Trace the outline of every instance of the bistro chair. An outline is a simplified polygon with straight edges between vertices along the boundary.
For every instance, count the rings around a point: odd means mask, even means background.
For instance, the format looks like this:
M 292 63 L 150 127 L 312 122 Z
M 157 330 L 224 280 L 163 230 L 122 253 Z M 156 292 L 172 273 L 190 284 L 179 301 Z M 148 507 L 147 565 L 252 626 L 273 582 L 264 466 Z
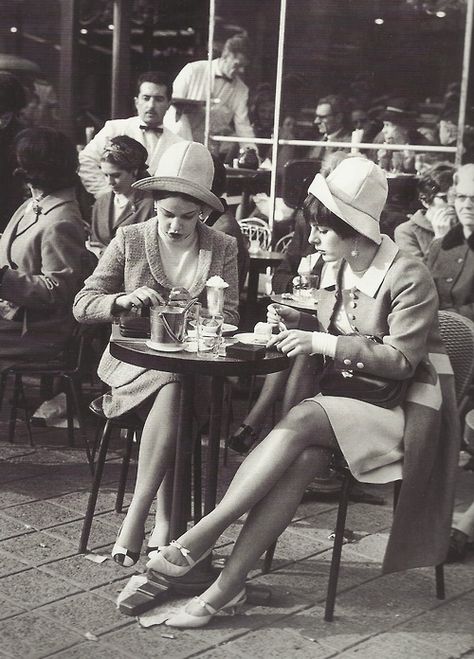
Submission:
M 247 237 L 250 245 L 253 241 L 257 241 L 261 250 L 269 250 L 271 243 L 271 232 L 269 226 L 262 220 L 255 222 L 254 218 L 247 219 L 239 220 L 239 225 L 243 235 Z
M 66 400 L 67 426 L 69 445 L 74 447 L 74 413 L 76 413 L 85 447 L 88 463 L 92 466 L 92 457 L 87 436 L 84 418 L 82 412 L 82 394 L 81 385 L 84 367 L 85 337 L 84 329 L 78 325 L 75 329 L 63 352 L 49 361 L 29 361 L 11 366 L 2 373 L 0 380 L 0 408 L 2 403 L 7 382 L 9 375 L 14 377 L 12 400 L 10 408 L 8 438 L 11 444 L 14 440 L 19 405 L 23 408 L 24 418 L 30 445 L 34 445 L 31 428 L 29 409 L 23 382 L 23 377 L 54 378 L 59 378 L 65 386 Z
M 276 243 L 274 248 L 276 252 L 280 252 L 284 253 L 287 249 L 293 237 L 295 231 L 291 231 L 285 235 L 280 238 Z
M 439 311 L 440 333 L 451 363 L 454 374 L 457 404 L 461 406 L 470 384 L 474 373 L 474 324 L 468 319 L 456 313 L 447 311 Z M 334 467 L 342 477 L 342 486 L 339 501 L 327 594 L 324 619 L 329 622 L 333 620 L 341 556 L 344 539 L 346 517 L 351 487 L 356 481 L 352 475 L 341 453 L 337 452 L 334 457 Z M 437 599 L 445 599 L 444 573 L 443 564 L 435 566 L 436 592 Z M 276 546 L 276 542 L 270 546 L 265 555 L 263 573 L 268 573 L 271 568 L 274 553 Z M 394 481 L 393 509 L 395 510 L 400 492 L 402 480 Z

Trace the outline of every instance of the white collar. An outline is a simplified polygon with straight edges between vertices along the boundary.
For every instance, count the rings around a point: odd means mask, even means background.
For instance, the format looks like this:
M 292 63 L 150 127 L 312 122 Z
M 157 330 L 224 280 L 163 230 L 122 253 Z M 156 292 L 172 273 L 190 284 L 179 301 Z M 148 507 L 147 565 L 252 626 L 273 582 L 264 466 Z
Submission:
M 386 235 L 382 235 L 382 242 L 378 249 L 372 262 L 365 273 L 357 283 L 357 289 L 370 297 L 374 298 L 383 281 L 399 250 L 398 246 Z M 322 275 L 321 288 L 329 288 L 337 285 L 337 280 L 339 271 L 342 266 L 341 262 L 327 263 Z

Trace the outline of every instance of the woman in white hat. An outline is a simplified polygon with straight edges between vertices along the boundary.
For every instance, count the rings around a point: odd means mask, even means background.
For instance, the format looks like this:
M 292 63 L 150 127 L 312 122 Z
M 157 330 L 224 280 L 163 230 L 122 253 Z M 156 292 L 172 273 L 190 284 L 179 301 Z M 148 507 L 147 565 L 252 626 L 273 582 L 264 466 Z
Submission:
M 86 323 L 113 322 L 115 318 L 132 310 L 163 303 L 173 287 L 185 288 L 191 297 L 205 303 L 205 283 L 211 276 L 221 276 L 227 283 L 223 313 L 225 322 L 238 323 L 237 245 L 235 239 L 205 226 L 203 222 L 211 210 L 224 210 L 220 201 L 210 190 L 214 172 L 212 157 L 202 144 L 182 141 L 168 148 L 161 159 L 156 174 L 132 184 L 136 189 L 152 191 L 157 216 L 141 224 L 120 227 L 105 251 L 97 267 L 76 297 L 73 312 L 78 321 Z M 137 562 L 144 537 L 145 522 L 155 495 L 159 487 L 155 529 L 148 540 L 147 554 L 168 541 L 171 478 L 165 478 L 174 456 L 180 387 L 180 375 L 151 371 L 122 362 L 112 357 L 107 347 L 99 365 L 98 375 L 112 390 L 102 398 L 103 413 L 109 418 L 134 410 L 146 419 L 141 440 L 136 484 L 133 497 L 112 552 L 115 561 L 128 568 Z
M 320 394 L 297 405 L 245 459 L 217 508 L 176 541 L 149 560 L 148 568 L 176 577 L 186 573 L 191 565 L 207 554 L 223 531 L 245 513 L 249 513 L 236 544 L 219 577 L 205 593 L 167 621 L 169 626 L 198 627 L 205 625 L 217 611 L 244 603 L 246 574 L 290 522 L 308 483 L 316 476 L 325 473 L 334 450 L 340 448 L 355 478 L 364 482 L 381 483 L 401 479 L 403 459 L 403 483 L 384 565 L 385 572 L 416 566 L 438 564 L 444 560 L 448 546 L 457 445 L 436 442 L 441 403 L 440 381 L 427 356 L 431 351 L 449 369 L 437 328 L 437 295 L 427 268 L 419 259 L 402 254 L 391 239 L 379 233 L 379 219 L 388 193 L 385 175 L 376 164 L 359 156 L 345 160 L 325 179 L 318 173 L 310 187 L 304 211 L 311 228 L 311 239 L 328 265 L 319 290 L 317 319 L 284 306 L 269 307 L 269 321 L 283 320 L 288 328 L 269 342 L 289 356 L 319 354 L 346 372 L 413 381 L 403 401 L 388 409 L 360 399 Z

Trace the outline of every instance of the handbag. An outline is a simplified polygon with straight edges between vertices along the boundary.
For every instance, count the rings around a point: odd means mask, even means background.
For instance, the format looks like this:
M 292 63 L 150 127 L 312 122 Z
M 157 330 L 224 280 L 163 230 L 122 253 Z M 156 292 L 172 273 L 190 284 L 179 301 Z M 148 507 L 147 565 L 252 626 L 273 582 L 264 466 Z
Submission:
M 397 380 L 371 374 L 356 372 L 346 369 L 336 369 L 333 359 L 327 359 L 319 383 L 321 394 L 328 396 L 338 396 L 356 399 L 387 409 L 391 409 L 403 403 L 410 383 L 410 379 Z M 377 343 L 383 343 L 379 336 L 358 334 L 363 338 L 368 339 Z
M 319 381 L 320 391 L 324 396 L 336 396 L 352 398 L 376 405 L 387 409 L 391 409 L 403 403 L 408 386 L 409 380 L 396 380 L 368 374 L 336 369 L 333 364 L 327 364 Z

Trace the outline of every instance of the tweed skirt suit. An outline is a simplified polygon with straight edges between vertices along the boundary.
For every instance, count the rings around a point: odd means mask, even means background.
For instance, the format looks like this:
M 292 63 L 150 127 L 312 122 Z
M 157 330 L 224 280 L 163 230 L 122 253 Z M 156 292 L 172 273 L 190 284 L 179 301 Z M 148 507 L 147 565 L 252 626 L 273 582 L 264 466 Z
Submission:
M 116 320 L 113 311 L 116 298 L 125 293 L 129 293 L 141 286 L 148 286 L 166 297 L 172 287 L 164 271 L 160 256 L 158 237 L 158 218 L 153 218 L 141 224 L 121 227 L 105 251 L 93 274 L 86 281 L 84 287 L 76 297 L 73 309 L 76 319 L 83 323 L 110 323 Z M 238 296 L 237 245 L 235 239 L 199 223 L 197 228 L 199 248 L 198 265 L 189 294 L 206 304 L 205 288 L 206 282 L 211 276 L 220 275 L 229 285 L 225 293 L 223 314 L 225 322 L 238 324 Z M 115 417 L 140 405 L 167 383 L 180 381 L 181 375 L 146 369 L 124 363 L 112 356 L 107 348 L 102 356 L 98 370 L 99 377 L 111 387 L 111 392 L 104 397 L 103 408 L 107 417 Z

